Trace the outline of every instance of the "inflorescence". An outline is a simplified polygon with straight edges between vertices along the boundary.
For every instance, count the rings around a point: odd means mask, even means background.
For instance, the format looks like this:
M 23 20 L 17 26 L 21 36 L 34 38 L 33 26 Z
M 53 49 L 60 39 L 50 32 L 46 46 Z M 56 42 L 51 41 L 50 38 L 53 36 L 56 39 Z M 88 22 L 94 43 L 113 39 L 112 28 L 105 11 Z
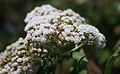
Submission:
M 29 13 L 27 15 L 25 19 L 25 23 L 27 24 L 24 30 L 27 34 L 25 38 L 19 38 L 19 40 L 7 47 L 5 51 L 0 54 L 0 74 L 35 74 L 36 70 L 41 66 L 48 65 L 48 66 L 52 64 L 52 58 L 50 55 L 51 50 L 55 50 L 59 48 L 58 47 L 62 46 L 66 43 L 69 42 L 67 43 L 71 42 L 78 45 L 82 43 L 85 44 L 94 44 L 99 47 L 105 47 L 105 40 L 106 42 L 104 35 L 100 33 L 98 29 L 91 25 L 85 23 L 85 19 L 78 14 L 73 11 L 74 10 L 69 9 L 62 11 L 63 10 L 59 10 L 49 5 L 44 5 L 40 7 L 37 7 L 34 9 Z

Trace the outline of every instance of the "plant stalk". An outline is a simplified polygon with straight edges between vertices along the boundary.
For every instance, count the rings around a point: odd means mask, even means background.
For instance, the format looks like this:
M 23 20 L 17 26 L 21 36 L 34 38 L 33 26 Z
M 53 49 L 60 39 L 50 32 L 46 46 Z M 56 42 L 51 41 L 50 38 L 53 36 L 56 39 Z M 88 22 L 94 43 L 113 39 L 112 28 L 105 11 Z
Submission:
M 114 63 L 114 62 L 118 55 L 120 55 L 120 46 L 113 54 L 108 61 L 105 67 L 104 74 L 111 74 L 112 67 Z
M 83 46 L 85 44 L 80 44 L 80 45 L 74 48 L 73 49 L 62 54 L 62 56 L 72 52 L 75 51 Z

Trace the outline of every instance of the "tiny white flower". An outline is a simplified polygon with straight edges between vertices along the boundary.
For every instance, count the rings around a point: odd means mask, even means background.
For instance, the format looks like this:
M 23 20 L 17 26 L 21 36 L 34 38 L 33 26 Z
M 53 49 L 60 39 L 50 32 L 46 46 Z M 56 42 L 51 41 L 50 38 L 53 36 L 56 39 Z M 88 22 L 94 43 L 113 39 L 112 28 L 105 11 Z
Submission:
M 69 37 L 65 37 L 66 40 L 69 41 L 72 39 Z
M 62 32 L 63 37 L 66 37 L 68 35 L 64 32 Z
M 7 72 L 7 69 L 2 69 L 1 72 L 3 74 Z
M 81 36 L 80 35 L 81 39 L 85 39 L 85 36 Z
M 36 51 L 41 52 L 42 50 L 40 48 Z
M 43 49 L 43 51 L 44 53 L 49 52 L 45 49 Z
M 46 41 L 47 39 L 43 37 L 41 39 L 41 43 L 46 43 Z
M 23 61 L 24 62 L 28 62 L 30 58 L 31 57 L 26 57 L 28 58 L 24 58 Z
M 22 58 L 18 58 L 17 61 L 19 63 L 23 61 L 23 59 Z
M 66 28 L 64 31 L 65 33 L 70 34 L 71 32 L 69 28 Z
M 11 74 L 21 74 L 22 70 L 21 69 L 17 69 L 16 71 L 11 72 Z
M 58 21 L 58 19 L 53 19 L 53 23 L 57 23 Z
M 56 27 L 55 25 L 51 25 L 50 28 L 50 29 L 54 29 L 55 31 Z
M 49 30 L 48 29 L 44 29 L 43 31 L 43 35 L 45 35 L 49 34 Z
M 14 66 L 18 66 L 18 64 L 19 63 L 15 62 L 11 65 Z

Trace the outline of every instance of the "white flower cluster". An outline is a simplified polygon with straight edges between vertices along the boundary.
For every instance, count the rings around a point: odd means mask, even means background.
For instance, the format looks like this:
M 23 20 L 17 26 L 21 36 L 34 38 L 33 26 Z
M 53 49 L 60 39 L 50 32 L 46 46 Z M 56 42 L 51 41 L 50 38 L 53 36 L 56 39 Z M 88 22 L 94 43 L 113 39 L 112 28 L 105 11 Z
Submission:
M 39 66 L 45 65 L 44 64 L 44 62 L 49 62 L 45 64 L 51 63 L 48 61 L 50 60 L 46 60 L 50 57 L 47 56 L 48 52 L 46 49 L 37 48 L 33 47 L 33 45 L 31 42 L 29 45 L 28 41 L 22 38 L 19 39 L 19 40 L 7 47 L 5 51 L 4 52 L 0 54 L 0 74 L 36 74 L 34 73 L 38 70 Z
M 57 40 L 56 44 L 57 43 L 59 43 L 63 44 L 63 42 L 67 41 L 74 42 L 76 44 L 80 44 L 78 43 L 84 42 L 86 41 L 90 43 L 90 42 L 94 42 L 97 46 L 102 47 L 106 46 L 105 45 L 105 38 L 98 30 L 98 29 L 90 25 L 87 25 L 85 22 L 84 18 L 82 17 L 81 16 L 70 9 L 64 10 L 65 11 L 59 10 L 49 5 L 44 5 L 40 7 L 37 7 L 29 13 L 28 13 L 26 18 L 25 19 L 26 24 L 27 24 L 25 28 L 25 30 L 27 33 L 26 39 L 29 40 L 31 39 L 31 41 L 35 41 L 44 44 L 42 43 L 47 43 L 54 40 L 51 38 L 53 38 Z M 87 36 L 85 35 L 86 33 L 87 35 Z
M 87 25 L 79 25 L 77 29 L 78 29 L 79 34 L 81 34 L 83 38 L 88 39 L 89 39 L 88 42 L 90 41 L 91 43 L 91 41 L 96 44 L 97 46 L 102 48 L 105 47 L 106 43 L 105 44 L 106 40 L 103 34 L 100 33 L 98 29 L 93 26 L 89 25 L 85 24 Z M 94 41 L 95 42 L 93 42 L 93 41 Z
M 8 46 L 4 52 L 0 53 L 0 74 L 35 74 L 39 66 L 43 66 L 44 64 L 48 65 L 52 64 L 52 60 L 50 63 L 51 58 L 52 58 L 50 54 L 51 50 L 54 50 L 58 48 L 57 45 L 62 46 L 67 42 L 71 42 L 75 44 L 88 43 L 93 43 L 100 47 L 104 47 L 105 45 L 105 39 L 104 35 L 100 33 L 98 29 L 93 26 L 86 24 L 84 18 L 70 9 L 64 10 L 65 11 L 59 10 L 49 5 L 44 5 L 40 7 L 36 7 L 34 10 L 27 14 L 26 18 L 25 19 L 26 24 L 27 24 L 25 28 L 25 32 L 27 32 L 27 34 L 25 38 L 21 38 L 17 41 L 9 46 Z

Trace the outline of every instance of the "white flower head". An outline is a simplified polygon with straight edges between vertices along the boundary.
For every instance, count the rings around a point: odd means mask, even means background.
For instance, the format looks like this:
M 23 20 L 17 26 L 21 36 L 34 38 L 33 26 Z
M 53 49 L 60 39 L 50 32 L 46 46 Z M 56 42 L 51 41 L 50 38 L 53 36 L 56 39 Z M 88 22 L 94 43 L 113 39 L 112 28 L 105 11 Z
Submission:
M 84 41 L 90 42 L 94 42 L 97 46 L 104 47 L 105 45 L 105 37 L 100 33 L 98 29 L 93 26 L 89 25 L 86 25 L 85 20 L 84 18 L 79 15 L 79 14 L 74 12 L 73 10 L 69 9 L 62 11 L 63 10 L 59 10 L 49 5 L 44 5 L 40 7 L 37 7 L 34 9 L 29 13 L 27 15 L 25 19 L 26 24 L 27 24 L 25 28 L 25 32 L 26 31 L 28 35 L 27 34 L 26 39 L 32 38 L 31 40 L 42 43 L 43 45 L 43 43 L 47 43 L 51 41 L 52 40 L 53 42 L 53 36 L 56 40 L 57 38 L 57 42 L 61 42 L 64 43 L 62 42 L 67 41 L 74 42 L 76 44 L 82 43 Z M 88 36 L 84 34 L 88 34 L 90 36 Z
M 100 47 L 104 47 L 105 45 L 105 40 L 106 42 L 104 35 L 100 33 L 98 29 L 93 26 L 89 25 L 85 23 L 85 19 L 79 15 L 80 14 L 74 12 L 73 10 L 69 9 L 62 11 L 63 10 L 59 10 L 49 5 L 44 5 L 40 7 L 37 7 L 27 14 L 26 18 L 25 19 L 25 23 L 27 24 L 24 30 L 27 34 L 25 38 L 20 38 L 14 43 L 8 46 L 4 52 L 0 53 L 0 74 L 26 74 L 27 71 L 27 74 L 33 74 L 34 71 L 37 71 L 37 67 L 47 65 L 48 63 L 48 65 L 52 64 L 53 60 L 53 56 L 52 58 L 49 53 L 51 49 L 52 50 L 56 50 L 59 45 L 59 47 L 70 42 L 71 43 L 77 44 L 86 43 L 93 43 L 97 46 Z M 36 66 L 37 62 L 39 62 L 38 65 L 37 64 Z
M 86 37 L 90 40 L 94 42 L 98 47 L 105 47 L 106 43 L 106 40 L 104 35 L 100 33 L 98 29 L 95 27 L 91 25 L 85 24 L 81 25 L 79 25 L 77 29 L 80 34 L 82 35 L 81 38 L 85 39 Z M 88 36 L 85 35 L 86 33 L 87 35 Z
M 19 38 L 18 41 L 17 41 L 14 43 L 8 46 L 4 52 L 0 53 L 0 69 L 1 67 L 0 72 L 0 74 L 22 74 L 20 73 L 27 74 L 25 73 L 28 72 L 28 68 L 30 71 L 32 66 L 33 69 L 32 68 L 33 72 L 37 70 L 34 70 L 35 69 L 33 68 L 38 66 L 33 66 L 33 62 L 39 62 L 38 67 L 45 64 L 44 61 L 47 61 L 48 56 L 45 54 L 48 54 L 48 50 L 47 49 L 43 49 L 39 48 L 39 49 L 37 48 L 41 45 L 38 45 L 39 43 L 38 44 L 29 42 L 30 41 L 22 38 Z M 43 60 L 45 58 L 47 59 L 42 62 L 41 63 L 39 59 Z M 33 74 L 31 73 L 27 73 L 28 74 Z M 43 40 L 44 42 L 44 39 Z M 44 56 L 41 56 L 42 55 Z
M 26 24 L 27 24 L 25 28 L 25 30 L 27 33 L 26 39 L 28 39 L 29 41 L 30 37 L 32 41 L 39 42 L 43 44 L 44 43 L 50 42 L 50 40 L 54 40 L 51 38 L 56 37 L 58 43 L 59 42 L 64 41 L 70 41 L 75 43 L 79 43 L 81 40 L 81 38 L 79 37 L 78 36 L 76 40 L 74 36 L 77 35 L 77 36 L 80 35 L 76 32 L 76 28 L 77 28 L 79 24 L 84 24 L 85 21 L 83 17 L 82 17 L 78 14 L 73 11 L 74 10 L 69 9 L 62 11 L 63 10 L 59 10 L 49 5 L 44 5 L 40 7 L 37 7 L 32 11 L 29 13 L 27 15 L 25 19 Z M 68 39 L 68 38 L 72 38 L 69 40 Z M 73 32 L 75 32 L 74 34 L 73 36 Z M 78 40 L 79 38 L 80 40 Z

